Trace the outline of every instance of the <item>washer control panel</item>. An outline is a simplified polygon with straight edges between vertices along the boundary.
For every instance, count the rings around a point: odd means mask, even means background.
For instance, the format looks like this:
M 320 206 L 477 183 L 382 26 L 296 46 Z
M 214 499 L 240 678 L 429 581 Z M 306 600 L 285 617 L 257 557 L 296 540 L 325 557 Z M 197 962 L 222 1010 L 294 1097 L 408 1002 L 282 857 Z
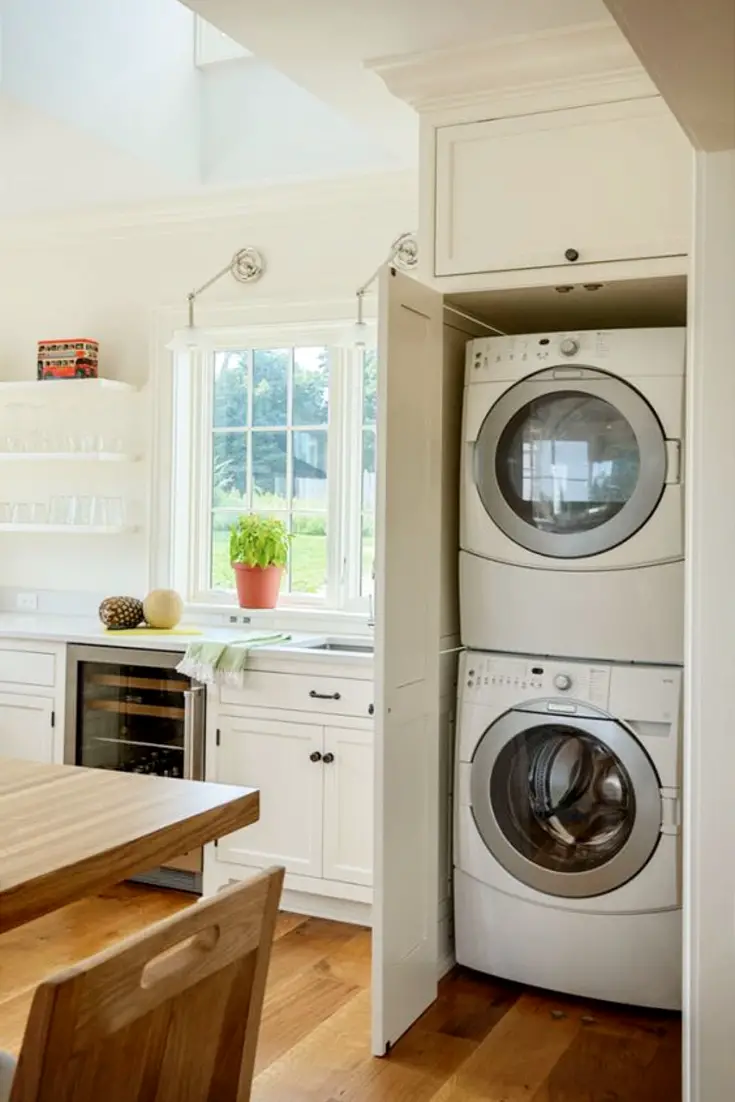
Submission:
M 610 695 L 611 666 L 553 659 L 500 656 L 480 652 L 466 651 L 460 655 L 460 693 L 465 699 L 474 703 L 505 707 L 542 698 L 569 699 L 588 703 L 602 709 L 607 709 Z
M 527 370 L 528 374 L 558 365 L 584 363 L 586 359 L 598 364 L 610 356 L 611 331 L 585 331 L 479 338 L 467 343 L 465 384 L 520 376 Z

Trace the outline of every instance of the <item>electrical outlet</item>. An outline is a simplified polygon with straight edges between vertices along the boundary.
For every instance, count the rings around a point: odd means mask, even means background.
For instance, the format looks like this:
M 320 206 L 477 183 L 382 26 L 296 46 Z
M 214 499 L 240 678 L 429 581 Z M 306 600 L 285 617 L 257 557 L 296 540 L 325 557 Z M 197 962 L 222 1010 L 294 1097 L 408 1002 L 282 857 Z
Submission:
M 38 594 L 34 592 L 19 592 L 16 597 L 16 609 L 24 611 L 36 611 L 38 607 Z

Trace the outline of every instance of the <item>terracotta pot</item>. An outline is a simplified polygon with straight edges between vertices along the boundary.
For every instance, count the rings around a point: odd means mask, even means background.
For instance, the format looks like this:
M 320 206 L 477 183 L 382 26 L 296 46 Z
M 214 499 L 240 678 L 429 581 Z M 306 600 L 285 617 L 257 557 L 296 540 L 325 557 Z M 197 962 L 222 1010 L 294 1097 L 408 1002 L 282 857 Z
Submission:
M 264 568 L 256 566 L 248 566 L 242 563 L 232 563 L 234 572 L 239 606 L 243 608 L 254 609 L 266 609 L 275 608 L 278 600 L 281 580 L 284 568 L 279 566 L 271 566 Z

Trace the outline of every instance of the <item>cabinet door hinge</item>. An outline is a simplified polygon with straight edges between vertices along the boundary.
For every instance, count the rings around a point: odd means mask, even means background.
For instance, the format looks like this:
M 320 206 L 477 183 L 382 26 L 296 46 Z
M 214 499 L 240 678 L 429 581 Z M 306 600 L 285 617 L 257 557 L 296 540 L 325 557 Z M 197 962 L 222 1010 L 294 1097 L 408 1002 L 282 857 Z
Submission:
M 52 728 L 55 728 L 55 721 L 56 717 L 55 712 L 53 709 L 51 712 L 50 720 L 50 724 Z
M 216 746 L 220 746 L 221 738 L 221 734 L 220 729 L 216 729 Z

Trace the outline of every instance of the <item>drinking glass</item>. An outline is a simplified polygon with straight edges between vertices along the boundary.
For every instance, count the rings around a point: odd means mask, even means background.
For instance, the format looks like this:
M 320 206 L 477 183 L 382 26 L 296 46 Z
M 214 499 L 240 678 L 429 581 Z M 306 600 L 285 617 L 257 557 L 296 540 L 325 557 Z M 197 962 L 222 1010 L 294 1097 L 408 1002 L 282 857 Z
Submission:
M 26 502 L 15 502 L 12 507 L 12 523 L 20 525 L 30 524 L 32 521 L 32 507 L 30 503 Z
M 73 515 L 72 498 L 68 496 L 56 496 L 51 498 L 50 507 L 50 519 L 52 524 L 61 525 L 69 524 L 73 522 Z
M 89 526 L 91 522 L 92 508 L 92 498 L 88 496 L 76 496 L 72 499 L 73 505 L 73 524 L 77 526 Z

